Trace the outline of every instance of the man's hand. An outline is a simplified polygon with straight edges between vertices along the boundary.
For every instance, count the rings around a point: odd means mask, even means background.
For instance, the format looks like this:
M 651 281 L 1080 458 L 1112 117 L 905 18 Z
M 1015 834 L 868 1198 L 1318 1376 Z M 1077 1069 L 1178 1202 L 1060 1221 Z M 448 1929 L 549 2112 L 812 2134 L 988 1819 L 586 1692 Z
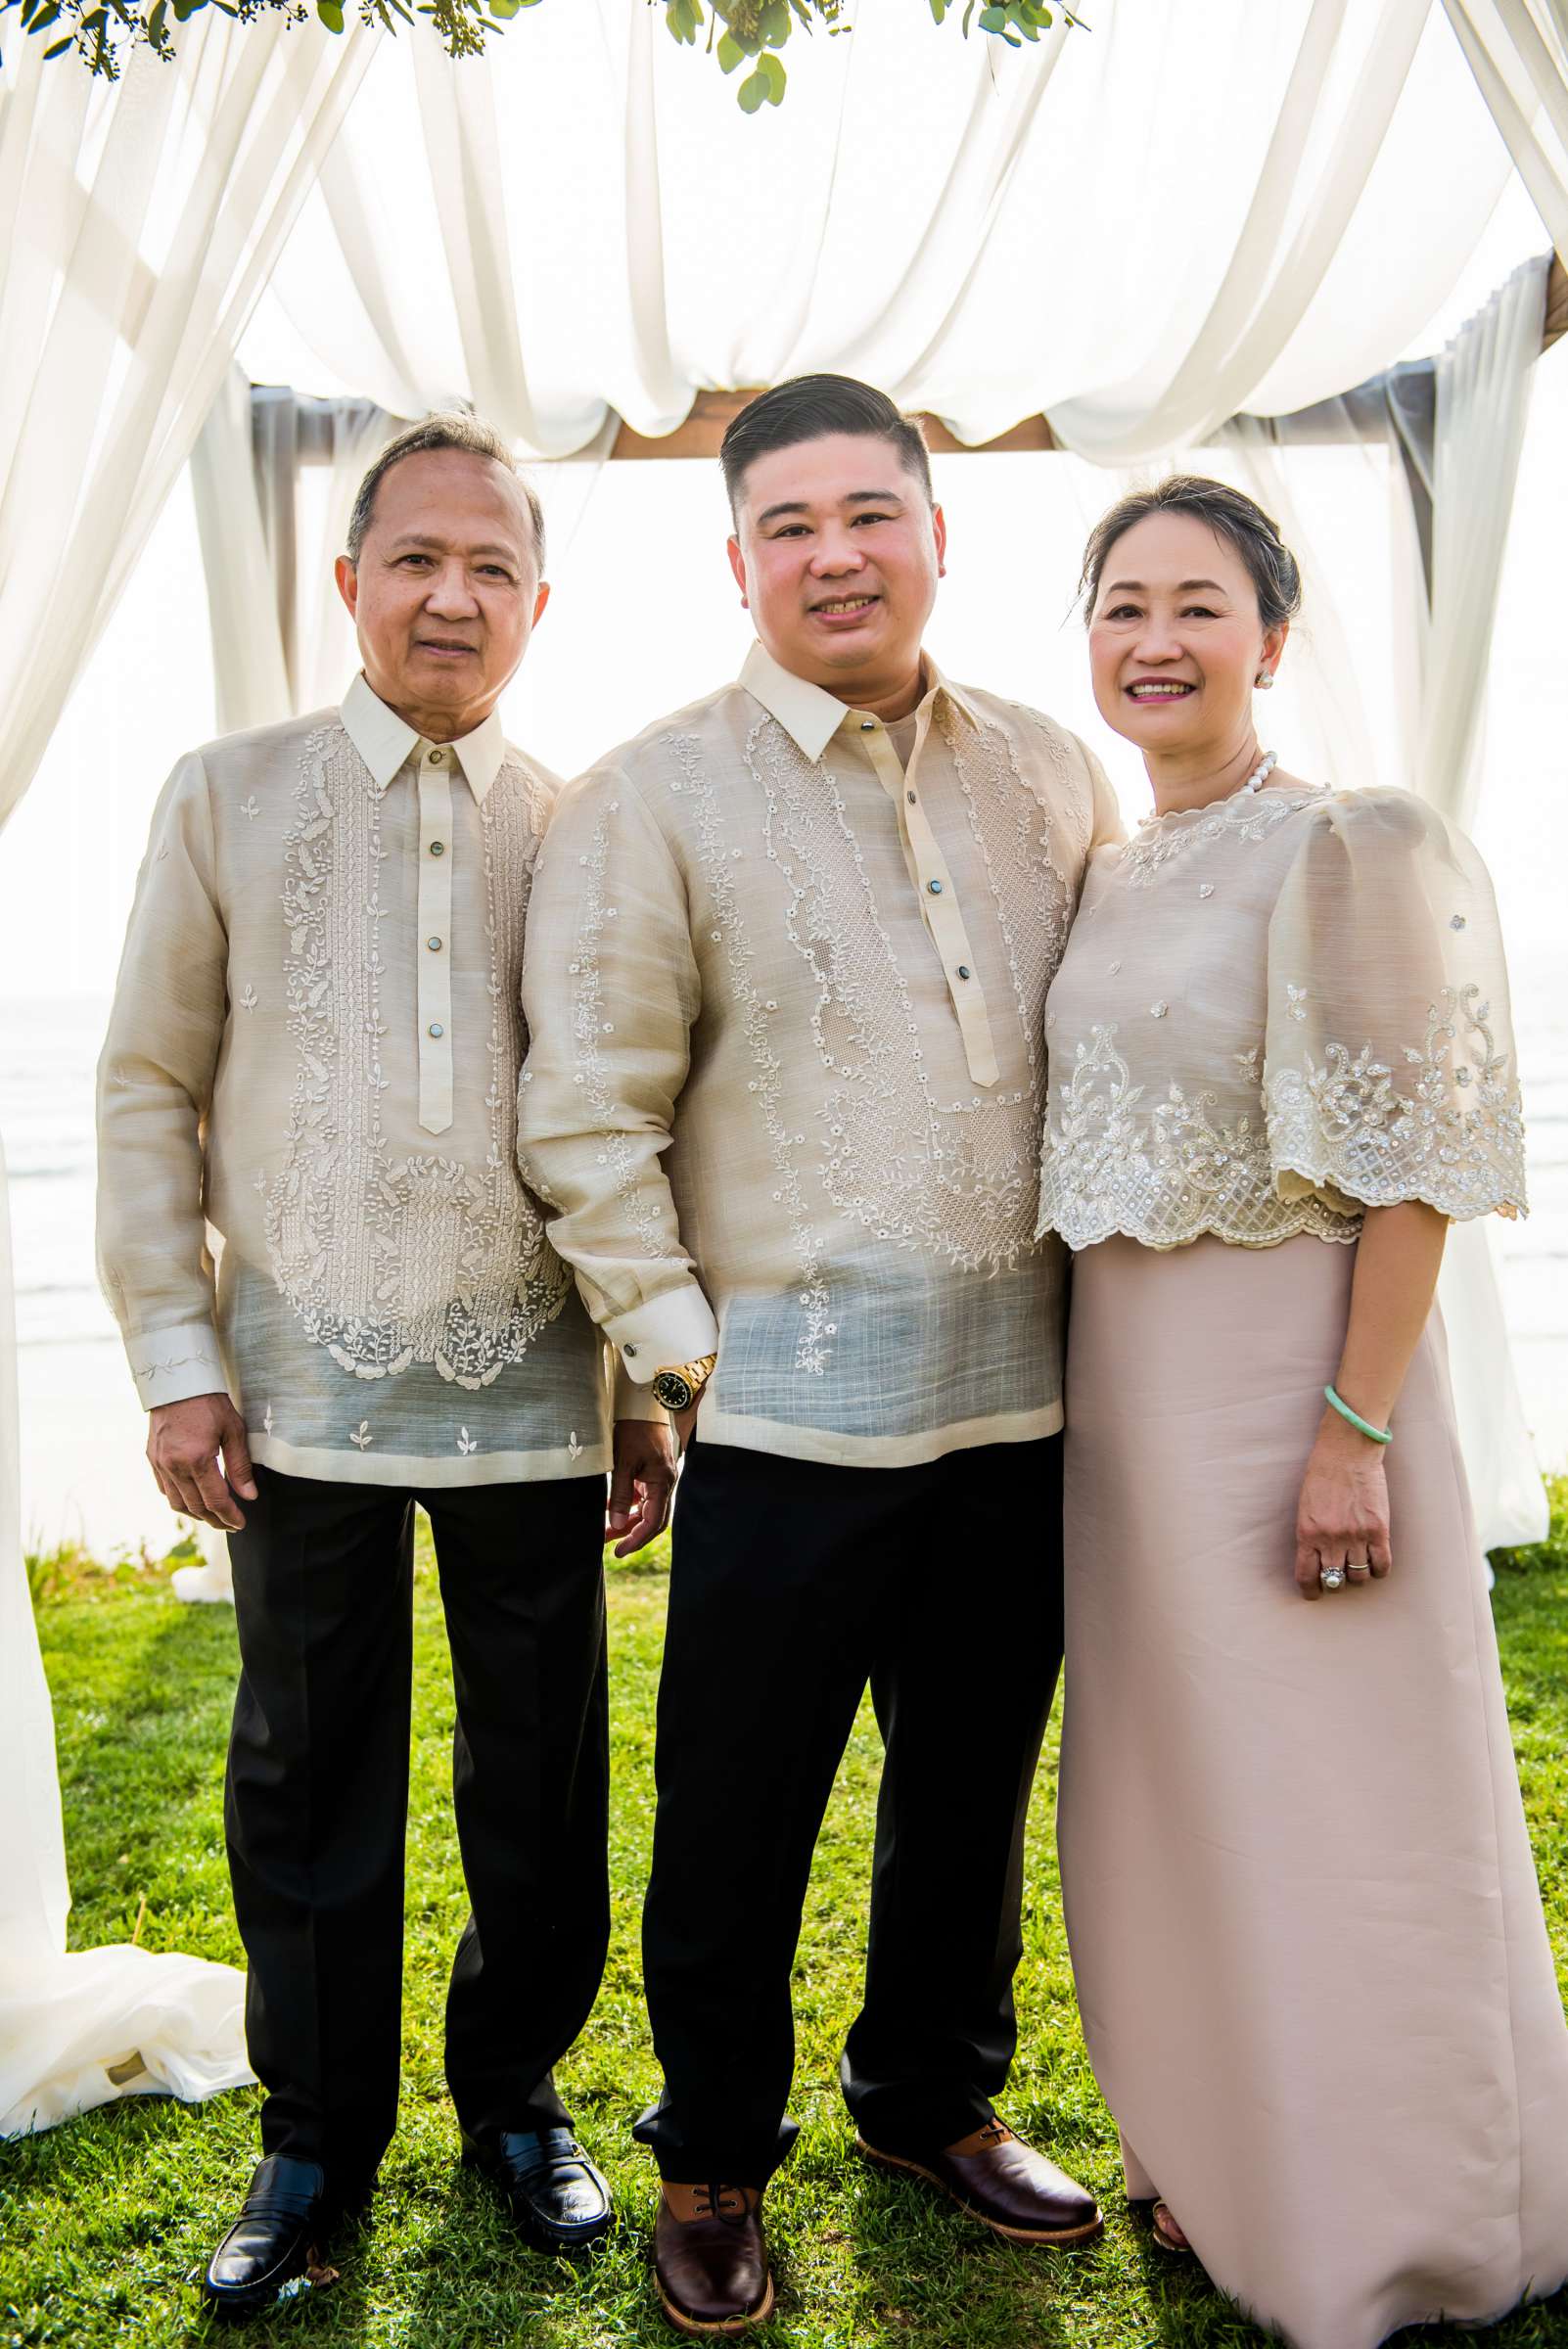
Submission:
M 147 1455 L 160 1488 L 173 1509 L 220 1531 L 242 1530 L 245 1520 L 234 1495 L 257 1498 L 244 1423 L 226 1393 L 209 1393 L 156 1407 L 151 1411 Z
M 663 1530 L 669 1513 L 677 1454 L 667 1422 L 623 1419 L 615 1423 L 606 1541 L 616 1542 L 615 1556 L 621 1559 L 645 1546 Z

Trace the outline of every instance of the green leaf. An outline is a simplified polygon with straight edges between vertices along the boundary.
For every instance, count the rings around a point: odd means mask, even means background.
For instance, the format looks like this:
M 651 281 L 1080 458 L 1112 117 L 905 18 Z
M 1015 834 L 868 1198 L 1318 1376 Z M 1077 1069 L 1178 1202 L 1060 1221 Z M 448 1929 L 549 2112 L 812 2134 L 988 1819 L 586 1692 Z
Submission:
M 335 34 L 342 34 L 345 28 L 344 9 L 341 0 L 315 0 L 316 12 L 320 21 Z
M 978 21 L 982 30 L 993 34 L 999 34 L 1005 31 L 1007 20 L 1005 7 L 998 5 L 989 5 L 981 9 Z
M 744 62 L 746 53 L 727 30 L 718 40 L 716 50 L 717 59 L 722 71 L 727 74 L 735 69 Z
M 155 47 L 161 46 L 166 36 L 166 23 L 168 0 L 157 0 L 148 17 L 147 27 L 150 40 Z
M 32 16 L 37 5 L 37 0 L 23 0 L 20 18 L 20 25 L 23 30 L 28 29 Z
M 763 42 L 770 47 L 781 47 L 789 37 L 791 26 L 790 13 L 786 0 L 766 0 L 760 19 L 760 28 Z
M 524 4 L 524 0 L 485 0 L 492 18 L 500 22 L 509 22 L 514 18 Z
M 757 113 L 764 102 L 770 97 L 770 86 L 767 78 L 761 69 L 753 71 L 740 86 L 737 95 L 741 110 L 749 115 Z
M 1009 23 L 1029 41 L 1038 43 L 1038 35 L 1033 23 L 1025 14 L 1019 0 L 1008 0 L 1005 12 Z
M 767 79 L 769 103 L 776 106 L 782 101 L 785 91 L 787 78 L 786 69 L 781 60 L 774 54 L 768 53 L 760 58 L 757 70 Z
M 944 21 L 949 0 L 928 0 L 934 21 L 939 26 Z
M 74 45 L 74 35 L 69 35 L 57 41 L 44 51 L 43 58 L 45 62 L 60 56 Z

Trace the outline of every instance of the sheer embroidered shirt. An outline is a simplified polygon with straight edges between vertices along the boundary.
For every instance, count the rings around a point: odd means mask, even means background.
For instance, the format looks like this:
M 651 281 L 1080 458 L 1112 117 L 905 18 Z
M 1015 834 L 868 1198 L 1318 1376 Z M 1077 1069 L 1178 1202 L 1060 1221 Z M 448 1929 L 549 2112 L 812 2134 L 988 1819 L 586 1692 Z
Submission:
M 498 717 L 449 746 L 422 740 L 357 678 L 341 708 L 222 740 L 181 760 L 160 799 L 134 902 L 99 1080 L 101 1274 L 147 1407 L 228 1387 L 245 1417 L 254 1457 L 283 1472 L 355 1482 L 443 1485 L 603 1473 L 608 1463 L 604 1352 L 519 1175 L 515 1148 L 524 929 L 536 852 L 558 783 L 503 741 Z
M 1501 940 L 1489 877 L 1470 842 L 1406 791 L 1280 787 L 1148 820 L 1129 844 L 1095 852 L 1070 945 L 1047 997 L 1050 1073 L 1039 1222 L 1079 1250 L 1118 1233 L 1163 1249 L 1208 1234 L 1244 1246 L 1269 1246 L 1303 1231 L 1336 1242 L 1356 1239 L 1364 1208 L 1420 1199 L 1453 1219 L 1525 1210 L 1523 1132 Z
M 1036 1237 L 1044 993 L 1061 953 L 1091 845 L 1120 835 L 1113 794 L 1080 742 L 1029 709 L 948 685 L 929 664 L 904 765 L 885 724 L 779 668 L 759 646 L 736 683 L 651 728 L 574 784 L 560 801 L 537 870 L 524 975 L 531 1046 L 522 1089 L 520 1143 L 526 1173 L 551 1211 L 550 1235 L 632 1377 L 718 1350 L 701 1419 L 702 1440 L 830 1461 L 892 1465 L 1051 1432 L 1060 1425 L 1061 1252 Z

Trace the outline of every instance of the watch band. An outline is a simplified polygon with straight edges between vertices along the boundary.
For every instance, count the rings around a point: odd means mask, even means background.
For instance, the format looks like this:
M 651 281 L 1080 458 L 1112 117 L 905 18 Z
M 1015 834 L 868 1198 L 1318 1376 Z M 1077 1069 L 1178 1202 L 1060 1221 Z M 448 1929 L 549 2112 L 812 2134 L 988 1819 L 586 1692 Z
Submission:
M 701 1396 L 716 1363 L 716 1352 L 681 1364 L 661 1367 L 652 1379 L 653 1398 L 670 1411 L 679 1412 L 688 1409 Z

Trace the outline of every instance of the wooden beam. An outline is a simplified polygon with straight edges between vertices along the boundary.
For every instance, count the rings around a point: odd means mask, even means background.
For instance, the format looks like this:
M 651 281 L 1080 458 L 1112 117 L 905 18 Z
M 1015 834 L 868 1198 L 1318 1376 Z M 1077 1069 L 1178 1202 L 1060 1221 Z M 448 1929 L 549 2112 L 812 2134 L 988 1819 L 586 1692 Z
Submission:
M 755 390 L 699 392 L 687 418 L 669 435 L 658 438 L 641 436 L 623 422 L 611 451 L 611 459 L 716 458 L 723 434 L 736 414 L 758 394 Z M 1028 419 L 982 446 L 988 452 L 1020 450 L 1048 451 L 1057 446 L 1043 416 Z M 969 453 L 969 445 L 957 440 L 939 420 L 928 415 L 921 418 L 932 453 Z
M 1561 255 L 1554 253 L 1546 292 L 1546 305 L 1543 349 L 1549 348 L 1568 332 L 1568 270 Z

